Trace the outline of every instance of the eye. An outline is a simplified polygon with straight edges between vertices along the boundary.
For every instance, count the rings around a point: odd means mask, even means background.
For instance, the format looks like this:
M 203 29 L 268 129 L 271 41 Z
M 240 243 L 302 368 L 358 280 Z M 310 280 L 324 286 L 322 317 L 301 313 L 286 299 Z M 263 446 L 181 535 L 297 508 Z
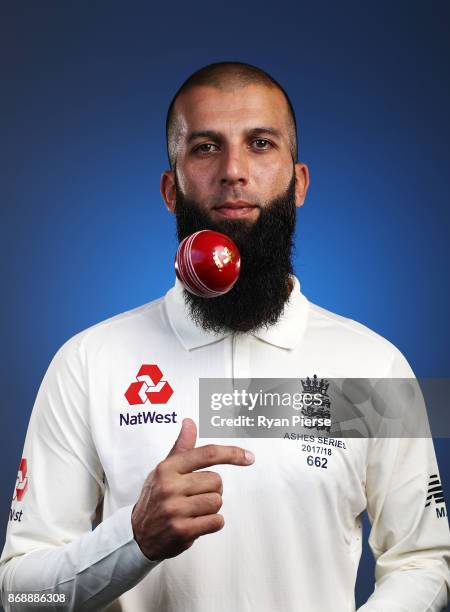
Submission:
M 252 142 L 253 143 L 254 147 L 260 150 L 264 150 L 269 148 L 273 145 L 272 144 L 269 140 L 265 139 L 257 139 Z
M 196 149 L 192 152 L 197 153 L 208 153 L 213 152 L 213 151 L 218 149 L 217 145 L 215 145 L 211 143 L 203 143 L 194 148 Z

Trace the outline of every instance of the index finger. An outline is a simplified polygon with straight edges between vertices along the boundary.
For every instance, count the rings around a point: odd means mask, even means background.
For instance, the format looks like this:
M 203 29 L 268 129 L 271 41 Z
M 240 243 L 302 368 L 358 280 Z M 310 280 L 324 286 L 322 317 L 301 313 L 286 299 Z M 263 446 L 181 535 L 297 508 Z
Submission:
M 253 463 L 255 458 L 252 452 L 236 446 L 232 446 L 210 444 L 199 447 L 176 454 L 170 457 L 165 461 L 180 474 L 191 472 L 195 470 L 221 464 L 228 464 L 245 466 Z

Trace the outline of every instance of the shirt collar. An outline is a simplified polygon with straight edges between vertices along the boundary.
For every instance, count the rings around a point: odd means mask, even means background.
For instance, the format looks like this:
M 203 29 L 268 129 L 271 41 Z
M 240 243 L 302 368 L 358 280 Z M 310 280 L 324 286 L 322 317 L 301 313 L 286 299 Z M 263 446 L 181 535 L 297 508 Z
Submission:
M 306 325 L 309 303 L 305 296 L 301 293 L 299 280 L 292 274 L 293 288 L 284 309 L 283 313 L 276 324 L 253 331 L 248 333 L 260 340 L 284 349 L 293 349 L 299 343 Z M 175 334 L 185 348 L 189 350 L 217 342 L 232 334 L 232 332 L 217 334 L 205 330 L 190 319 L 189 310 L 184 301 L 183 286 L 177 278 L 175 284 L 166 294 L 164 300 L 165 307 L 170 324 Z

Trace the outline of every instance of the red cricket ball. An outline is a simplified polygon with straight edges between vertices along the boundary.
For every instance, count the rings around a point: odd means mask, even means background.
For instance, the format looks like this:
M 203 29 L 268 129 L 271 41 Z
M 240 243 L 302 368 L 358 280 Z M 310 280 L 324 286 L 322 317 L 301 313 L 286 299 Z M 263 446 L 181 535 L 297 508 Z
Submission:
M 221 296 L 229 291 L 237 281 L 240 271 L 240 254 L 236 245 L 227 235 L 211 230 L 200 230 L 186 237 L 179 245 L 175 259 L 175 273 L 187 291 L 198 296 L 208 298 Z

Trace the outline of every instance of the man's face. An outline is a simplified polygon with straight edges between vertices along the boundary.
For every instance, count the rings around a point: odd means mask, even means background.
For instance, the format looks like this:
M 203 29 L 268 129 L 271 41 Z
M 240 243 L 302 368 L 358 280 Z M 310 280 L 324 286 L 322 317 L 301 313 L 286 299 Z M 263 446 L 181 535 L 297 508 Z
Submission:
M 278 89 L 257 84 L 224 89 L 206 86 L 198 86 L 180 96 L 175 107 L 179 134 L 175 169 L 177 184 L 184 196 L 194 201 L 215 221 L 230 218 L 255 221 L 261 208 L 286 191 L 295 169 L 296 179 L 296 206 L 302 206 L 308 185 L 307 167 L 303 164 L 294 164 L 291 151 L 291 134 L 287 104 L 282 93 Z M 174 213 L 176 202 L 176 187 L 174 173 L 169 171 L 163 175 L 161 185 L 163 196 L 170 211 Z
M 184 296 L 192 319 L 206 330 L 244 332 L 275 324 L 281 315 L 289 295 L 292 245 L 295 223 L 295 207 L 303 204 L 308 184 L 308 170 L 304 164 L 294 164 L 292 157 L 292 137 L 287 106 L 283 94 L 274 88 L 258 85 L 222 90 L 210 87 L 197 87 L 179 97 L 175 108 L 178 126 L 175 170 L 164 173 L 161 180 L 161 190 L 168 209 L 176 214 L 178 240 L 200 229 L 210 229 L 227 234 L 237 245 L 241 254 L 241 270 L 239 280 L 227 294 L 213 299 L 202 298 L 185 292 Z

